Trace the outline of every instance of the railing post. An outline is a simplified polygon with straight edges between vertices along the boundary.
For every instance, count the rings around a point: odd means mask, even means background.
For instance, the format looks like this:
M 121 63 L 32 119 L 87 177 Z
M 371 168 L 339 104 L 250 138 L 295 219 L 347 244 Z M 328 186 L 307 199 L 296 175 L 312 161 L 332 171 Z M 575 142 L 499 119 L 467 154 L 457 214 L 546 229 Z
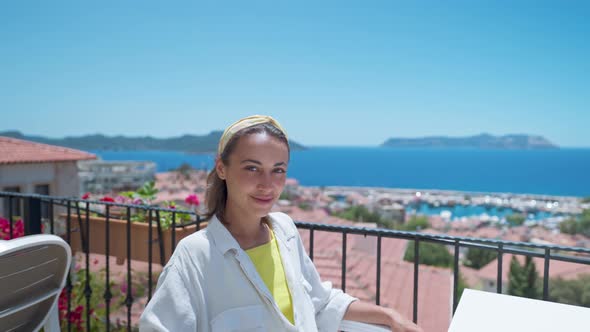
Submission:
M 346 264 L 347 244 L 347 236 L 346 232 L 342 232 L 342 258 L 341 269 L 342 267 L 341 285 L 342 291 L 346 292 Z
M 502 273 L 503 265 L 503 245 L 501 242 L 498 246 L 498 253 L 497 280 L 497 293 L 500 294 L 502 293 L 502 277 L 503 277 Z
M 381 276 L 380 278 L 381 270 L 381 253 L 382 239 L 380 235 L 378 235 L 377 240 L 377 258 L 376 285 L 376 304 L 380 306 L 381 299 L 380 301 L 380 296 Z
M 546 247 L 545 251 L 544 262 L 543 284 L 543 300 L 547 301 L 549 296 L 549 274 L 550 254 L 550 249 Z
M 414 247 L 414 282 L 413 287 L 414 285 L 413 294 L 413 322 L 417 324 L 418 318 L 418 286 L 419 278 L 418 280 L 419 270 L 419 250 L 420 240 L 417 234 L 414 241 L 415 246 Z
M 309 257 L 312 262 L 313 262 L 314 254 L 314 230 L 312 225 L 310 228 L 309 248 Z
M 454 253 L 453 276 L 453 305 L 452 310 L 453 314 L 455 313 L 458 303 L 459 298 L 458 293 L 458 284 L 460 279 L 459 268 L 459 252 L 460 244 L 458 240 L 455 240 L 454 249 Z
M 23 220 L 24 224 L 25 235 L 41 234 L 41 200 L 38 198 L 29 197 L 25 199 L 26 206 L 25 211 L 25 216 Z

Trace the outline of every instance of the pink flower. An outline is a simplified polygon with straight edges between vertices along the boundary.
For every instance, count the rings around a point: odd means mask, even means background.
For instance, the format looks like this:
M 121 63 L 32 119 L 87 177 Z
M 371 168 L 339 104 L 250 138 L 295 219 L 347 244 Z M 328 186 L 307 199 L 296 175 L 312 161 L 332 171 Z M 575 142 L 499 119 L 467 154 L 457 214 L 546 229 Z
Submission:
M 12 232 L 12 237 L 10 235 L 10 222 L 6 219 L 0 217 L 0 240 L 7 240 L 11 238 L 17 238 L 24 236 L 24 224 L 22 219 L 17 220 L 17 221 L 12 223 L 13 227 Z
M 127 285 L 128 284 L 124 283 L 120 285 L 120 289 L 121 293 L 126 294 L 128 289 L 127 290 Z
M 106 196 L 105 196 L 99 200 L 102 202 L 115 202 L 115 201 L 112 197 Z
M 86 200 L 90 197 L 90 193 L 88 192 L 86 192 L 82 197 L 82 199 Z
M 119 195 L 115 198 L 115 201 L 118 203 L 125 203 L 127 202 L 127 198 L 123 196 Z
M 189 194 L 185 199 L 185 203 L 189 205 L 193 205 L 196 206 L 200 205 L 200 202 L 198 196 L 195 194 Z
M 144 201 L 140 198 L 135 198 L 132 203 L 135 205 L 144 205 Z

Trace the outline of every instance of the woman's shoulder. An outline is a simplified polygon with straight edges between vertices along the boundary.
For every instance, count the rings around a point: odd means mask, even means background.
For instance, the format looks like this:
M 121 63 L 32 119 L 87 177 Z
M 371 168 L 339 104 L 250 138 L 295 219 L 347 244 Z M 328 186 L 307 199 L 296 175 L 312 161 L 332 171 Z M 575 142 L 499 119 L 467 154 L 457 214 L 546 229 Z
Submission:
M 279 227 L 288 235 L 297 233 L 297 229 L 292 218 L 288 215 L 282 212 L 273 212 L 268 215 L 273 222 L 273 226 L 277 226 Z
M 211 245 L 210 237 L 208 234 L 207 228 L 205 228 L 187 236 L 179 241 L 175 249 L 175 256 L 183 261 L 190 256 L 193 259 L 201 257 L 200 253 L 206 253 L 210 252 Z

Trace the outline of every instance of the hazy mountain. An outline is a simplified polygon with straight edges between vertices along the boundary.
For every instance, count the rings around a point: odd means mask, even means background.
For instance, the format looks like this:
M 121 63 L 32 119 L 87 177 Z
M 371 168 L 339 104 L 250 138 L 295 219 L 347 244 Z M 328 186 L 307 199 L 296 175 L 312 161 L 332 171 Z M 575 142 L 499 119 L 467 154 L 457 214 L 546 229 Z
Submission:
M 86 151 L 91 150 L 123 150 L 132 151 L 147 150 L 178 151 L 192 153 L 215 153 L 219 140 L 223 132 L 221 131 L 213 131 L 207 135 L 185 135 L 178 137 L 160 139 L 147 136 L 143 137 L 107 136 L 99 134 L 74 137 L 67 137 L 58 139 L 39 136 L 32 136 L 24 135 L 17 131 L 8 131 L 4 132 L 0 132 L 0 136 L 5 136 L 42 143 L 67 147 Z M 293 141 L 290 140 L 291 150 L 300 150 L 305 149 L 305 147 Z
M 434 148 L 469 148 L 492 149 L 555 149 L 559 147 L 541 136 L 535 136 L 519 134 L 500 136 L 494 136 L 486 133 L 480 135 L 465 137 L 447 137 L 443 136 L 416 138 L 391 138 L 382 144 L 382 146 L 389 147 L 405 147 Z

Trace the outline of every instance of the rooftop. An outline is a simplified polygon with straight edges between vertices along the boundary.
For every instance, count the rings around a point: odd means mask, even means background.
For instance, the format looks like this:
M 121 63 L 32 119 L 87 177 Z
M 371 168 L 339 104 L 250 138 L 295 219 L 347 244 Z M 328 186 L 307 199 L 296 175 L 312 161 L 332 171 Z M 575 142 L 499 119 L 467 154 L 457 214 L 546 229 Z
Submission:
M 58 162 L 71 161 L 88 160 L 97 159 L 96 155 L 82 151 L 58 146 L 44 144 L 23 140 L 0 136 L 0 165 L 7 164 L 20 164 L 37 163 Z

